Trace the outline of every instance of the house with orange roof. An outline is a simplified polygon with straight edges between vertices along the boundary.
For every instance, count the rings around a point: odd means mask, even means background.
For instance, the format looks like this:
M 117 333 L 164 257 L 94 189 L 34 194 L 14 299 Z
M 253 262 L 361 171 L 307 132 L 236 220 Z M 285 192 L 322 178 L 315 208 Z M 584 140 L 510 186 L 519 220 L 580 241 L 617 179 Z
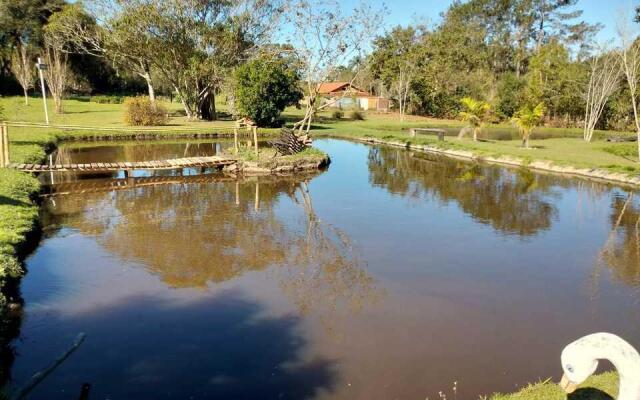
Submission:
M 329 102 L 334 103 L 330 106 L 338 108 L 359 108 L 363 110 L 371 110 L 383 112 L 387 112 L 390 107 L 390 103 L 389 99 L 379 96 L 375 96 L 368 92 L 357 87 L 349 82 L 328 82 L 320 84 L 318 88 L 318 94 L 324 98 L 325 104 Z

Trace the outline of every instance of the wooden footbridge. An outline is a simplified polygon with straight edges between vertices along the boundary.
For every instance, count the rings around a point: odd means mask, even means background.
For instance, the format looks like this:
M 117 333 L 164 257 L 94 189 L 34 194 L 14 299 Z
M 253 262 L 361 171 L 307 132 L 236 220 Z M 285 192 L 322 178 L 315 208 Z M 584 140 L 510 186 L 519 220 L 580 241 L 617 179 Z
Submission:
M 202 157 L 182 158 L 163 160 L 131 162 L 74 164 L 9 164 L 9 168 L 17 169 L 21 171 L 34 173 L 41 172 L 56 172 L 95 173 L 142 170 L 166 170 L 190 168 L 218 168 L 237 163 L 236 159 L 217 156 L 209 156 L 207 157 Z

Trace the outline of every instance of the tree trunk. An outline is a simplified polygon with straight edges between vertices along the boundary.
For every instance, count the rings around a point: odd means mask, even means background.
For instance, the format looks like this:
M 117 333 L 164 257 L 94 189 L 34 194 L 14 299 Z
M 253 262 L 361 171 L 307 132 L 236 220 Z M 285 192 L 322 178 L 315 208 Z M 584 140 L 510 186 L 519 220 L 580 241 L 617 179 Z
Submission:
M 473 139 L 474 141 L 478 141 L 478 130 L 479 130 L 478 128 L 474 128 L 473 131 Z
M 205 93 L 204 93 L 202 98 L 199 104 L 199 109 L 202 119 L 210 121 L 217 121 L 217 113 L 215 105 L 215 88 L 212 88 Z
M 28 105 L 28 92 L 26 87 L 23 87 L 24 96 L 25 100 L 25 105 Z
M 155 100 L 156 100 L 155 96 L 155 92 L 151 79 L 149 75 L 148 74 L 145 78 L 148 88 L 148 92 L 149 98 L 152 104 L 155 104 Z

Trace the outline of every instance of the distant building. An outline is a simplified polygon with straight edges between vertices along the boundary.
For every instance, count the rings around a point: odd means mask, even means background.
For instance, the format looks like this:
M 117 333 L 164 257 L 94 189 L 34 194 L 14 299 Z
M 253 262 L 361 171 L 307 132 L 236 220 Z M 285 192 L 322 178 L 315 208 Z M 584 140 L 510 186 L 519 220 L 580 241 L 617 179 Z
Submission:
M 389 111 L 390 103 L 389 99 L 382 97 L 373 95 L 353 85 L 349 82 L 328 82 L 320 85 L 318 89 L 318 93 L 325 98 L 325 103 L 332 102 L 332 106 L 338 108 L 349 108 L 356 107 L 365 110 L 371 110 L 385 112 Z

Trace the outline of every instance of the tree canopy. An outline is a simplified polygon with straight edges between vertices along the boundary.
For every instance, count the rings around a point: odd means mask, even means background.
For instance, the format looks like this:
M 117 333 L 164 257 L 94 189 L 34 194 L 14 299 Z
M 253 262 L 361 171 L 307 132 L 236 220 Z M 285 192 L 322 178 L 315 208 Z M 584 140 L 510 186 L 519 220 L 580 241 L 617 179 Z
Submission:
M 299 87 L 300 77 L 297 71 L 280 58 L 263 56 L 240 66 L 235 73 L 234 91 L 235 97 L 235 105 L 240 116 L 248 117 L 260 126 L 270 126 L 279 125 L 280 113 L 288 106 L 295 105 L 303 98 L 303 94 Z

